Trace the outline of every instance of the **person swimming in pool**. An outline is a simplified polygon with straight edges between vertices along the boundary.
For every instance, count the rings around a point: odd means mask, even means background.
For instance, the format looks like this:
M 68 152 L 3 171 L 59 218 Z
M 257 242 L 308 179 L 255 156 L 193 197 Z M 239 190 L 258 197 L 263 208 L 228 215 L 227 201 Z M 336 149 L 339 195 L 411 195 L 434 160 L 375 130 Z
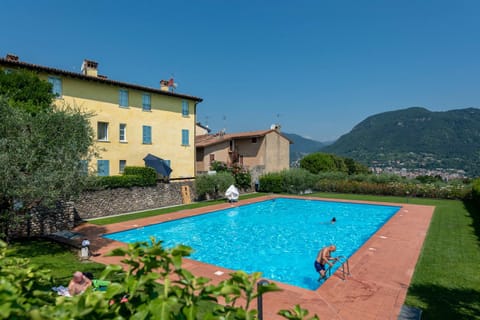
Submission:
M 321 278 L 321 279 L 325 279 L 326 275 L 326 271 L 325 266 L 327 263 L 331 268 L 333 265 L 333 263 L 329 261 L 335 261 L 338 259 L 334 257 L 331 257 L 331 253 L 336 251 L 336 247 L 335 245 L 331 245 L 323 248 L 318 252 L 317 257 L 314 263 L 315 270 L 320 274 Z
M 334 224 L 336 222 L 336 218 L 334 216 L 331 220 L 331 224 Z

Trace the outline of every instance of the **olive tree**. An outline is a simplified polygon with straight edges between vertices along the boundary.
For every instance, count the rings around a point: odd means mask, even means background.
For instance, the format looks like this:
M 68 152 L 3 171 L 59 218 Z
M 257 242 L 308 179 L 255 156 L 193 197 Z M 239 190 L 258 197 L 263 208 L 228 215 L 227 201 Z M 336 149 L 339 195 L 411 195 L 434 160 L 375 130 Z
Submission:
M 8 90 L 3 89 L 3 94 L 0 98 L 0 238 L 8 239 L 12 228 L 24 219 L 32 207 L 41 205 L 48 206 L 62 199 L 67 199 L 80 190 L 84 176 L 84 169 L 80 159 L 88 159 L 93 141 L 93 131 L 90 125 L 88 114 L 70 107 L 54 107 L 51 94 L 42 87 L 39 88 L 23 86 L 24 94 L 35 96 L 34 100 L 20 99 L 21 94 L 17 90 L 13 90 L 14 94 L 10 95 Z M 50 99 L 50 107 L 40 104 L 36 108 L 34 103 L 41 103 L 37 96 L 30 92 L 37 89 L 41 91 L 38 96 L 45 95 L 45 99 Z M 47 89 L 51 85 L 43 81 Z M 33 80 L 24 83 L 37 83 Z M 30 78 L 35 75 L 25 74 Z

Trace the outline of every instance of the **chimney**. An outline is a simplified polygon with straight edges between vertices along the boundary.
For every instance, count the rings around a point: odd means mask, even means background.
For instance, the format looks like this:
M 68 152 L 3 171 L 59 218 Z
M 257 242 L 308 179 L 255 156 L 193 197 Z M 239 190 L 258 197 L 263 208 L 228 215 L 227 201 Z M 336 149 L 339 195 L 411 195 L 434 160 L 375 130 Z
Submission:
M 85 75 L 89 76 L 98 77 L 98 63 L 94 61 L 90 60 L 84 59 L 83 64 L 82 62 L 81 72 Z
M 160 87 L 161 91 L 169 91 L 169 81 L 167 80 L 160 80 Z
M 13 61 L 17 62 L 19 61 L 19 57 L 17 55 L 11 54 L 7 54 L 6 56 L 6 60 L 9 61 Z

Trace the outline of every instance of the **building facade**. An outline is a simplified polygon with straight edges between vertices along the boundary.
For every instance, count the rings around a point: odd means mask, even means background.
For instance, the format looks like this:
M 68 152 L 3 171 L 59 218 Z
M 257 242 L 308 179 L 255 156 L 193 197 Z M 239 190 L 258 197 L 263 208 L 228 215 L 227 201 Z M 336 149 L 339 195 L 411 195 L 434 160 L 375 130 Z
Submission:
M 144 166 L 143 158 L 149 154 L 162 158 L 172 169 L 171 178 L 190 178 L 195 176 L 195 146 L 196 112 L 197 104 L 203 100 L 198 97 L 172 92 L 173 81 L 161 81 L 159 89 L 111 80 L 104 76 L 98 74 L 98 65 L 95 61 L 84 60 L 81 73 L 77 73 L 23 62 L 13 55 L 8 54 L 6 58 L 0 58 L 0 67 L 6 70 L 24 69 L 36 72 L 40 78 L 50 82 L 56 97 L 56 105 L 75 107 L 92 114 L 91 124 L 95 132 L 95 146 L 100 155 L 88 164 L 89 170 L 103 176 L 121 174 L 125 166 Z
M 290 161 L 289 157 L 291 140 L 281 134 L 278 128 L 273 128 L 269 130 L 227 134 L 222 133 L 202 135 L 196 136 L 196 158 L 197 174 L 208 172 L 213 161 L 220 161 L 230 165 L 237 163 L 243 165 L 252 173 L 252 177 L 255 178 L 264 173 L 280 171 L 289 168 Z

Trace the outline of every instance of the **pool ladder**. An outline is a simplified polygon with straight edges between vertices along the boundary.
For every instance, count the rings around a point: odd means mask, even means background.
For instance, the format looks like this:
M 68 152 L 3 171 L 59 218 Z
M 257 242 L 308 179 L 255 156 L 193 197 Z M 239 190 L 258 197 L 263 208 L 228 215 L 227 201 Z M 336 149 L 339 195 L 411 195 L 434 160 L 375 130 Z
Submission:
M 335 264 L 340 263 L 341 263 L 340 269 L 342 274 L 341 280 L 345 281 L 347 276 L 350 276 L 349 261 L 347 260 L 349 259 L 344 256 L 337 256 L 336 259 L 337 259 L 334 264 L 330 267 L 330 265 L 327 269 L 326 272 L 328 272 L 328 279 L 331 275 L 331 270 Z

